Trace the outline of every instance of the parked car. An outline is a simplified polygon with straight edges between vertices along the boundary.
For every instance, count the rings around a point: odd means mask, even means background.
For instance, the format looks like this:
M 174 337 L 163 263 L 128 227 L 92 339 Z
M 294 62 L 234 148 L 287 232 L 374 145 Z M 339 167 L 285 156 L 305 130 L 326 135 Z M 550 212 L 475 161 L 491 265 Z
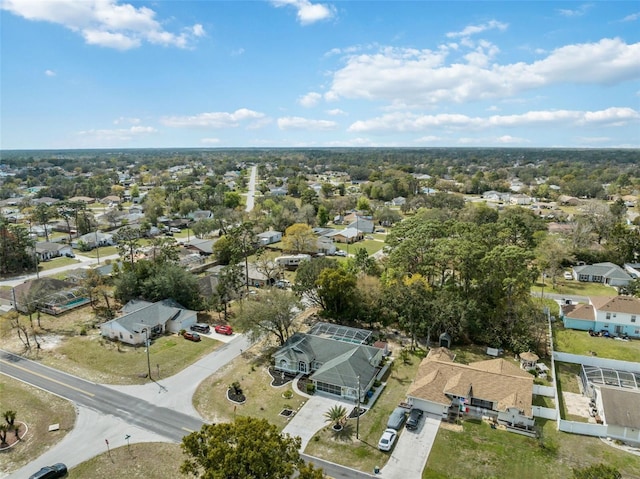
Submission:
M 389 417 L 386 428 L 398 431 L 401 429 L 406 419 L 407 409 L 399 406 L 400 407 L 396 407 Z
M 564 279 L 567 280 L 572 280 L 573 278 L 573 276 L 571 272 L 564 272 Z
M 225 335 L 229 335 L 233 334 L 233 332 L 232 328 L 228 325 L 216 325 L 214 329 L 216 333 Z
M 48 479 L 59 478 L 64 477 L 67 473 L 67 466 L 62 463 L 57 463 L 51 466 L 46 466 L 42 468 L 37 472 L 30 476 L 29 479 Z
M 171 227 L 169 231 L 172 233 L 179 233 L 182 231 L 179 228 L 175 227 Z
M 210 333 L 210 327 L 208 324 L 200 323 L 196 323 L 196 324 L 190 326 L 191 331 L 195 331 L 201 333 L 207 334 Z
M 201 341 L 201 338 L 199 334 L 195 332 L 185 331 L 183 334 L 184 338 L 192 341 L 197 342 Z
M 336 250 L 334 254 L 337 256 L 341 256 L 344 257 L 348 256 L 347 252 L 342 250 Z
M 397 431 L 390 428 L 385 430 L 380 439 L 378 445 L 378 449 L 382 451 L 390 451 L 396 439 L 397 435 Z
M 416 408 L 412 408 L 407 419 L 406 428 L 410 430 L 415 430 L 418 426 L 423 415 L 423 411 Z

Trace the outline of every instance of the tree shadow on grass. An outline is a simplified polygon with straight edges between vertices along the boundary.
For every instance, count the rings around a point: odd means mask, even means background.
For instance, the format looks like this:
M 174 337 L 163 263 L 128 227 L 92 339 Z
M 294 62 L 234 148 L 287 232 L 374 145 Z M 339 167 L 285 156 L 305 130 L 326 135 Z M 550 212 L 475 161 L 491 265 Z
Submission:
M 339 441 L 350 442 L 352 441 L 355 434 L 354 426 L 348 423 L 343 425 L 342 429 L 338 431 L 331 429 L 332 434 L 334 438 Z

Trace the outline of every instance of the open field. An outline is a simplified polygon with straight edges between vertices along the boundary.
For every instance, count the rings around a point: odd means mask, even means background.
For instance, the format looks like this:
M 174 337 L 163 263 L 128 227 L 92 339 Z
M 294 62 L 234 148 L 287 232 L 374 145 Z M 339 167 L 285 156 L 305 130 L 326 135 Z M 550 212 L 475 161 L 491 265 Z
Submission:
M 422 359 L 421 355 L 412 355 L 408 364 L 402 364 L 402 360 L 396 359 L 383 381 L 388 384 L 372 408 L 360 418 L 359 433 L 359 441 L 356 437 L 356 419 L 349 419 L 343 431 L 338 436 L 333 432 L 329 424 L 315 435 L 305 449 L 305 453 L 367 472 L 372 471 L 375 466 L 383 467 L 389 457 L 389 453 L 381 452 L 376 448 L 380 437 L 385 428 L 388 417 L 394 408 L 406 399 L 406 391 L 414 378 L 419 364 Z
M 608 446 L 596 438 L 568 434 L 557 431 L 555 422 L 537 419 L 537 424 L 542 428 L 542 439 L 534 439 L 505 431 L 492 429 L 488 424 L 471 420 L 463 422 L 463 431 L 440 428 L 423 474 L 422 479 L 516 478 L 523 479 L 571 479 L 573 467 L 582 467 L 601 462 L 618 468 L 624 478 L 640 478 L 640 457 L 628 453 Z
M 131 444 L 129 449 L 127 446 L 111 449 L 110 454 L 106 452 L 89 460 L 75 467 L 69 471 L 68 479 L 90 479 L 99 478 L 122 479 L 161 479 L 182 477 L 179 471 L 180 466 L 184 458 L 182 451 L 179 444 L 163 443 L 143 443 L 139 444 Z
M 566 329 L 560 324 L 554 324 L 554 347 L 556 351 L 564 352 L 581 355 L 594 355 L 605 358 L 636 362 L 640 360 L 640 341 L 636 340 L 626 341 L 621 341 L 610 338 L 590 336 L 587 331 L 582 331 Z
M 289 399 L 284 399 L 283 394 L 291 389 L 291 383 L 277 388 L 270 385 L 272 379 L 267 370 L 269 364 L 268 357 L 263 355 L 265 351 L 260 351 L 256 345 L 201 383 L 194 395 L 193 402 L 195 409 L 209 422 L 224 422 L 231 421 L 235 415 L 258 417 L 265 419 L 281 428 L 285 427 L 288 421 L 286 417 L 278 415 L 284 409 L 298 410 L 306 402 L 306 398 L 295 394 Z M 238 381 L 247 399 L 244 404 L 237 405 L 227 399 L 226 394 L 229 385 Z
M 65 435 L 73 429 L 75 422 L 75 409 L 72 403 L 58 397 L 9 377 L 0 374 L 0 413 L 10 410 L 16 411 L 16 423 L 23 422 L 27 425 L 28 431 L 21 441 L 8 450 L 0 452 L 0 476 L 20 468 L 61 440 Z M 48 432 L 49 425 L 58 423 L 60 430 Z M 0 416 L 0 420 L 4 423 L 4 419 Z

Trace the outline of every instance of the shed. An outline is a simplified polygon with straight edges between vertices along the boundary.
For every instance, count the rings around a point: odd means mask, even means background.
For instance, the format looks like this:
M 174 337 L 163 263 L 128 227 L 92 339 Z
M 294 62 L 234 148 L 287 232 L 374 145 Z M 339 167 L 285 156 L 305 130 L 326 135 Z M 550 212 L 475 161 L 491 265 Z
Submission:
M 446 331 L 439 336 L 439 347 L 443 347 L 450 348 L 451 346 L 452 338 Z
M 539 359 L 539 358 L 536 354 L 529 351 L 530 352 L 519 353 L 520 364 L 521 368 L 525 370 L 531 370 L 536 369 L 536 365 Z

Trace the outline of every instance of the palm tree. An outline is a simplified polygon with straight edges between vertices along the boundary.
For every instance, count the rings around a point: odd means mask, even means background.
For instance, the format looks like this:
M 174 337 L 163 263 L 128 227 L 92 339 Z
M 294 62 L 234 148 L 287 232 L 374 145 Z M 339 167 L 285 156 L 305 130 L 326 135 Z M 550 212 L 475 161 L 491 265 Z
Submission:
M 5 420 L 9 426 L 13 426 L 17 415 L 16 411 L 10 410 L 8 410 L 3 413 L 3 416 Z
M 335 405 L 326 412 L 324 414 L 327 422 L 334 422 L 333 428 L 337 429 L 341 428 L 341 423 L 344 419 L 347 414 L 347 411 L 345 407 L 341 405 Z

